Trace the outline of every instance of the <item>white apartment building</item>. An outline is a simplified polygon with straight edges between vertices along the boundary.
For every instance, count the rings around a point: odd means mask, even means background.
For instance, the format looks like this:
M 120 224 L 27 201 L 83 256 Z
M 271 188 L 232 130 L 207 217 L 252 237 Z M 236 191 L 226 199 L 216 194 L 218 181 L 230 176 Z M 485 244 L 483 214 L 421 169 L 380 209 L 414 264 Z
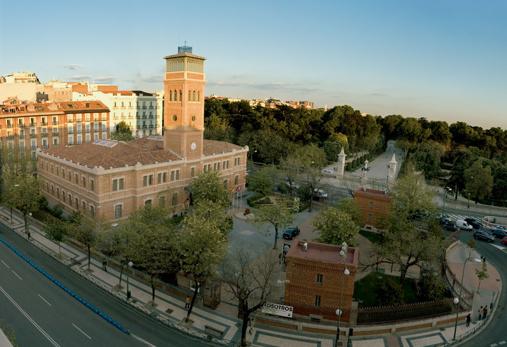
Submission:
M 153 94 L 137 90 L 131 91 L 94 91 L 87 93 L 72 92 L 72 100 L 76 101 L 93 100 L 98 100 L 103 102 L 110 110 L 110 118 L 109 127 L 112 133 L 115 131 L 116 125 L 123 121 L 130 126 L 134 136 L 141 137 L 152 135 L 160 135 L 162 132 L 163 96 L 158 93 Z

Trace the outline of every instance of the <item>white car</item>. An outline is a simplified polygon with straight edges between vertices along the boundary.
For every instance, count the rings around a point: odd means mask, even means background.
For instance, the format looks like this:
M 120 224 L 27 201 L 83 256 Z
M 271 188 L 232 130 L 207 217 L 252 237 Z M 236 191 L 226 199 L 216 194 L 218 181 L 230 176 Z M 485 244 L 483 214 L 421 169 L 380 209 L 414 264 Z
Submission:
M 321 198 L 326 198 L 328 197 L 328 193 L 326 192 L 322 189 L 315 188 L 314 191 L 314 197 Z
M 327 174 L 334 175 L 335 173 L 334 169 L 332 168 L 324 168 L 323 170 L 322 168 L 322 173 Z
M 458 219 L 455 224 L 458 229 L 468 231 L 472 231 L 473 229 L 474 228 L 463 219 Z

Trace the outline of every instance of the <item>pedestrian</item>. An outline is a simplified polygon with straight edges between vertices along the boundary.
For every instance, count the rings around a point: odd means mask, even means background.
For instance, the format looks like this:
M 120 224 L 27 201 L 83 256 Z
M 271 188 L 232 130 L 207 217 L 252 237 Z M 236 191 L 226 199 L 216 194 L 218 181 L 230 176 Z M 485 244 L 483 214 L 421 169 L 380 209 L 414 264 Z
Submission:
M 279 264 L 283 263 L 282 262 L 282 253 L 279 253 L 279 257 L 278 255 L 279 260 Z
M 486 319 L 488 311 L 487 306 L 484 306 L 483 313 L 483 319 Z
M 469 327 L 471 321 L 471 317 L 469 313 L 466 317 L 466 327 Z
M 479 310 L 479 315 L 478 319 L 481 320 L 482 320 L 483 306 L 481 306 Z
M 490 310 L 492 310 L 493 306 L 493 302 L 491 302 L 490 305 Z
M 104 258 L 102 262 L 103 268 L 103 269 L 106 273 L 107 271 L 107 260 L 105 259 Z
M 253 332 L 254 318 L 250 318 L 249 321 L 249 333 L 251 336 Z
M 190 307 L 191 301 L 191 297 L 187 295 L 185 301 L 185 308 L 187 311 Z

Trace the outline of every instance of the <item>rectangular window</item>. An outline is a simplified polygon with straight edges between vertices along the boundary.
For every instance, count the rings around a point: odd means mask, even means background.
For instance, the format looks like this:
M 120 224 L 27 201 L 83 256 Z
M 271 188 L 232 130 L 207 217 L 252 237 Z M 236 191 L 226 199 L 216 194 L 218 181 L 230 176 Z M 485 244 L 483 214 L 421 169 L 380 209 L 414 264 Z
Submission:
M 147 176 L 143 176 L 143 186 L 149 186 L 153 185 L 153 175 L 145 175 Z
M 217 164 L 217 170 L 221 170 L 221 164 L 219 161 Z
M 163 181 L 164 183 L 167 182 L 167 172 L 163 172 Z
M 116 206 L 115 204 L 114 210 L 114 214 L 116 219 L 118 219 L 122 217 L 122 206 L 121 204 L 117 204 Z
M 321 297 L 320 295 L 316 295 L 315 298 L 315 307 L 320 307 L 321 301 Z
M 322 284 L 323 282 L 323 274 L 317 274 L 316 277 L 316 282 Z
M 157 174 L 157 184 L 161 184 L 162 183 L 163 175 L 161 172 Z
M 175 171 L 171 171 L 171 181 L 174 181 L 175 179 Z
M 82 177 L 82 184 L 85 189 L 86 187 L 86 177 Z
M 77 174 L 73 175 L 75 176 L 75 184 L 79 184 L 79 175 Z
M 90 179 L 90 190 L 93 191 L 94 191 L 94 180 L 92 179 Z
M 195 177 L 195 167 L 191 167 L 191 171 L 190 175 L 191 177 Z
M 238 185 L 239 181 L 239 175 L 236 175 L 234 180 L 234 184 L 237 185 Z
M 180 178 L 180 170 L 176 170 L 176 180 L 179 180 Z
M 213 170 L 216 171 L 217 169 L 217 163 L 214 163 L 213 166 Z
M 124 188 L 124 178 L 115 178 L 117 179 L 113 179 L 112 184 L 112 190 L 115 191 L 123 190 Z

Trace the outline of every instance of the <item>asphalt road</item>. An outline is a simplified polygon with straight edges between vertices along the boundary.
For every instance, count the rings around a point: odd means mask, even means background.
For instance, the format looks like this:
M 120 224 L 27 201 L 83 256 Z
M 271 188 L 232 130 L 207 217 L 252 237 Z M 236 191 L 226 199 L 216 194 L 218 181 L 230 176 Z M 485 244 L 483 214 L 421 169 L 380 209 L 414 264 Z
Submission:
M 499 301 L 498 307 L 493 318 L 485 329 L 479 334 L 468 341 L 459 345 L 466 347 L 485 347 L 494 345 L 507 340 L 507 313 L 506 309 L 507 293 L 507 253 L 496 248 L 486 242 L 478 241 L 476 243 L 476 249 L 481 255 L 485 257 L 488 262 L 495 266 L 499 273 L 503 284 L 502 292 Z M 460 239 L 461 241 L 466 242 L 472 237 L 472 233 L 461 232 Z
M 211 344 L 168 327 L 149 316 L 133 308 L 80 276 L 44 253 L 24 239 L 0 224 L 0 238 L 8 242 L 34 261 L 71 290 L 109 315 L 132 333 L 128 335 L 123 333 L 73 298 L 30 266 L 4 245 L 0 243 L 0 320 L 13 330 L 19 346 L 160 346 L 211 346 Z

